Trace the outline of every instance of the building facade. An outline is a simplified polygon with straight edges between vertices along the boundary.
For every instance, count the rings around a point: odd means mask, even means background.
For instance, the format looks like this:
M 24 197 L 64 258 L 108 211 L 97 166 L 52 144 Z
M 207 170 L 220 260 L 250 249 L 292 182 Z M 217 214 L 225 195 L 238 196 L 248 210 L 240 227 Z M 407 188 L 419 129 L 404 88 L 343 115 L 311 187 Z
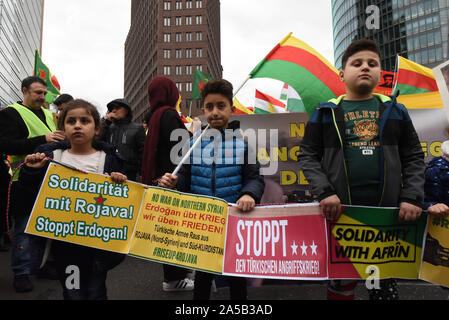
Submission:
M 184 115 L 195 115 L 200 114 L 199 102 L 191 100 L 195 70 L 198 69 L 214 78 L 222 78 L 221 53 L 220 18 L 220 0 L 132 0 L 131 9 L 131 27 L 125 45 L 125 97 L 133 107 L 134 120 L 140 121 L 148 110 L 149 104 L 147 92 L 148 85 L 156 75 L 165 75 L 175 82 L 182 96 L 181 110 Z
M 332 0 L 332 7 L 334 42 L 334 54 L 336 67 L 341 69 L 341 58 L 346 48 L 353 40 L 367 38 L 376 41 L 380 48 L 382 57 L 382 66 L 384 70 L 395 71 L 397 54 L 422 65 L 432 68 L 449 59 L 448 39 L 449 31 L 449 2 L 445 0 L 385 0 L 381 1 L 375 0 Z
M 33 75 L 34 67 L 35 49 L 41 53 L 44 0 L 0 0 L 0 99 L 1 107 L 7 106 L 22 99 L 21 86 L 21 81 L 28 76 Z

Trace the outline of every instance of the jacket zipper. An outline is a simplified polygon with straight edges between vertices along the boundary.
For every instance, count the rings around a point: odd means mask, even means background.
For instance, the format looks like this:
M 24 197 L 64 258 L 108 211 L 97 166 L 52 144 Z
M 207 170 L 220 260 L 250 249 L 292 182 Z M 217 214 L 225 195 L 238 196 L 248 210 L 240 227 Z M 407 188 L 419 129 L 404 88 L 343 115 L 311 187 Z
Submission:
M 386 161 L 384 158 L 384 176 L 382 192 L 378 207 L 382 207 L 381 206 L 385 192 L 385 188 L 386 174 Z
M 215 190 L 216 192 L 215 181 L 216 165 L 214 161 L 212 169 L 212 196 L 215 197 Z
M 383 162 L 384 167 L 384 171 L 382 184 L 382 191 L 379 203 L 379 205 L 377 206 L 381 207 L 385 193 L 385 183 L 387 178 L 386 175 L 387 171 L 386 173 L 387 163 L 385 157 L 383 142 L 383 137 L 382 139 L 383 134 L 384 133 L 379 130 L 379 139 L 381 144 L 381 148 L 380 152 L 381 152 L 383 157 L 384 163 Z M 381 116 L 382 118 L 382 113 Z M 380 108 L 379 109 L 380 111 Z
M 334 123 L 340 142 L 342 150 L 344 167 L 346 179 L 348 195 L 349 199 L 349 205 L 352 205 L 352 200 L 349 182 L 347 166 L 345 157 L 344 152 L 344 147 L 343 142 L 336 120 L 335 113 L 334 109 L 331 109 Z
M 215 184 L 216 176 L 215 178 L 216 172 L 216 166 L 217 152 L 218 146 L 216 145 L 214 145 L 214 157 L 212 167 L 212 196 L 215 197 L 216 188 Z

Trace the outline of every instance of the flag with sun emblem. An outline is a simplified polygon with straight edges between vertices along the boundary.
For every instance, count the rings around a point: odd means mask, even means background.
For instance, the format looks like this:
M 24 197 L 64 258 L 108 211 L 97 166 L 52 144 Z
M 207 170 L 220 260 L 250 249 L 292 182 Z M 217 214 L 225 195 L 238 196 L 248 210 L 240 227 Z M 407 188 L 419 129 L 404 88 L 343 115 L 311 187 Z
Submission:
M 256 90 L 256 94 L 254 106 L 255 110 L 254 113 L 257 114 L 274 114 L 285 113 L 287 112 L 286 105 L 280 101 L 258 90 Z

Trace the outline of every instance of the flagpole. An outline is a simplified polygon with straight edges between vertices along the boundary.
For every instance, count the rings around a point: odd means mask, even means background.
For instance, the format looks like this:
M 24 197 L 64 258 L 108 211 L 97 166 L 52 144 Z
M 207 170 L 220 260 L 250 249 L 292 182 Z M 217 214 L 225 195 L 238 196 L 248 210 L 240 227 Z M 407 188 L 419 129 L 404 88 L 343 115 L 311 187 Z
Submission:
M 189 114 L 189 118 L 191 118 L 192 107 L 193 101 L 192 99 L 190 102 Z
M 392 90 L 392 96 L 394 96 L 395 95 L 398 82 L 399 68 L 399 62 L 400 58 L 398 53 L 396 56 L 396 64 L 395 69 L 396 73 L 394 78 L 394 84 Z
M 251 75 L 250 74 L 240 86 L 236 92 L 235 91 L 233 99 L 234 98 L 235 98 L 239 92 L 247 82 L 251 79 Z
M 172 174 L 173 176 L 177 175 L 183 165 L 189 158 L 193 151 L 201 141 L 203 136 L 205 135 L 207 131 L 210 127 L 210 125 L 208 125 L 201 134 L 187 153 L 173 172 Z M 234 94 L 234 99 L 238 93 L 243 87 L 251 78 L 250 74 Z M 191 105 L 192 107 L 192 103 L 191 101 Z
M 205 135 L 210 126 L 209 124 L 198 138 L 190 149 L 173 172 L 172 175 L 175 176 L 177 175 L 182 166 L 189 158 L 193 151 L 201 141 L 203 136 Z

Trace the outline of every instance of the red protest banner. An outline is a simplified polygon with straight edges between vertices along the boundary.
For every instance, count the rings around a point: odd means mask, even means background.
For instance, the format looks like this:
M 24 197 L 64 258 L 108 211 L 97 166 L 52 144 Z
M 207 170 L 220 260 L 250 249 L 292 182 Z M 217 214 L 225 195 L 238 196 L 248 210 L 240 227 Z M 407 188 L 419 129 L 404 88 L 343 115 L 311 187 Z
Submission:
M 327 251 L 326 224 L 318 206 L 309 204 L 305 206 L 297 204 L 293 205 L 257 207 L 248 215 L 241 214 L 235 207 L 229 209 L 228 225 L 223 274 L 234 276 L 285 279 L 299 279 L 318 280 L 327 279 Z

